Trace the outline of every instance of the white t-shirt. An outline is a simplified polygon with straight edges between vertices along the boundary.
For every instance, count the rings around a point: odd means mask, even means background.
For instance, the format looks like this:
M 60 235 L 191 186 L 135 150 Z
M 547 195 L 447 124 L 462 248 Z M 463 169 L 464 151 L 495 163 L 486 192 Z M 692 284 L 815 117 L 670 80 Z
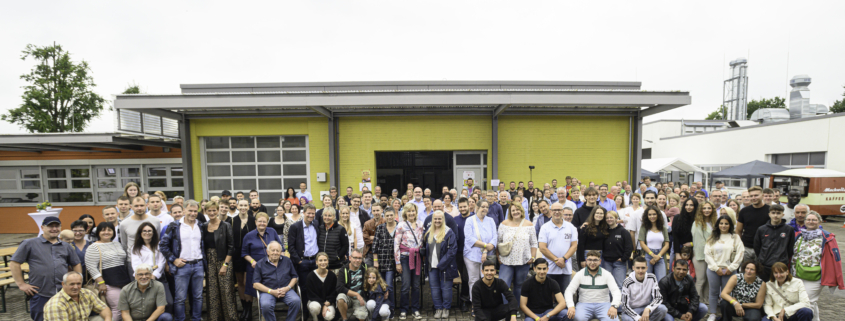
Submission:
M 549 250 L 555 255 L 559 257 L 563 256 L 569 249 L 573 241 L 577 241 L 578 237 L 578 230 L 570 223 L 564 220 L 561 227 L 557 227 L 552 220 L 542 226 L 539 233 L 538 242 L 546 243 Z M 572 275 L 572 260 L 566 260 L 566 268 L 559 267 L 549 259 L 545 258 L 549 263 L 549 268 L 548 273 L 555 275 L 563 274 Z
M 152 216 L 151 214 L 149 215 L 158 219 L 160 223 L 160 225 L 159 234 L 165 227 L 169 226 L 170 223 L 174 222 L 174 219 L 169 214 L 161 213 L 161 214 L 157 216 Z
M 641 207 L 634 213 L 632 213 L 632 220 L 633 224 L 625 224 L 625 228 L 630 231 L 633 231 L 635 236 L 637 236 L 641 227 L 642 223 L 642 217 L 645 208 Z M 665 212 L 661 211 L 664 221 L 664 226 L 669 223 L 666 216 Z M 638 249 L 642 249 L 637 240 L 636 244 Z
M 627 230 L 636 232 L 638 230 L 639 222 L 641 218 L 644 209 L 645 208 L 641 207 L 636 210 L 633 209 L 633 207 L 628 207 L 621 209 L 625 212 L 618 211 L 619 215 L 620 215 L 620 219 L 624 220 L 625 224 L 624 225 Z

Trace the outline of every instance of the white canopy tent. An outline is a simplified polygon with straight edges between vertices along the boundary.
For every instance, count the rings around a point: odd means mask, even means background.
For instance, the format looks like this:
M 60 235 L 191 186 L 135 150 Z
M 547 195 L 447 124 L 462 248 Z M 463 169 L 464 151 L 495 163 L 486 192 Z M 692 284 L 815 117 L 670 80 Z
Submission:
M 659 158 L 657 159 L 643 159 L 642 162 L 641 168 L 656 173 L 661 171 L 668 172 L 678 171 L 691 173 L 692 172 L 704 172 L 704 170 L 681 158 Z

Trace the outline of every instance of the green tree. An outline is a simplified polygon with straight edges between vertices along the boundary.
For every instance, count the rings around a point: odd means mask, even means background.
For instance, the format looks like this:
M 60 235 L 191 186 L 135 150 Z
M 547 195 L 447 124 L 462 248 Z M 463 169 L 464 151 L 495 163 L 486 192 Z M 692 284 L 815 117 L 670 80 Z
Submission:
M 708 120 L 717 120 L 726 119 L 726 116 L 725 118 L 727 112 L 725 107 L 721 105 L 718 109 L 710 113 L 705 119 Z
M 830 112 L 835 113 L 840 113 L 845 112 L 845 99 L 841 99 L 843 100 L 836 100 L 830 108 L 829 107 Z M 845 92 L 843 92 L 843 97 L 845 97 Z M 842 87 L 845 88 L 845 86 Z
M 786 108 L 785 99 L 777 96 L 775 98 L 769 99 L 753 100 L 747 103 L 747 114 L 746 119 L 750 119 L 754 111 L 761 108 Z
M 59 45 L 40 47 L 30 44 L 22 52 L 22 61 L 30 57 L 39 63 L 29 73 L 19 76 L 28 83 L 22 96 L 23 103 L 18 107 L 10 110 L 0 118 L 6 121 L 20 125 L 30 132 L 39 133 L 72 132 L 82 131 L 89 122 L 100 114 L 104 107 L 106 100 L 92 91 L 95 86 L 88 63 L 84 61 L 77 63 L 71 61 L 70 54 Z

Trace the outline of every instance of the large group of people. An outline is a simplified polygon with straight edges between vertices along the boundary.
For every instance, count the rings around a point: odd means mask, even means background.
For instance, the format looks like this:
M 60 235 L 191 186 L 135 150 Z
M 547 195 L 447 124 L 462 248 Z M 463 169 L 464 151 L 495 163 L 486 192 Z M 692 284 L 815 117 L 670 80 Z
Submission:
M 383 193 L 380 185 L 356 195 L 350 186 L 342 196 L 335 187 L 321 197 L 319 210 L 304 182 L 298 191 L 290 187 L 275 206 L 262 205 L 258 191 L 229 193 L 198 201 L 175 197 L 169 205 L 165 193 L 142 193 L 138 184 L 130 183 L 114 205 L 102 209 L 102 220 L 86 213 L 62 232 L 60 219 L 49 216 L 42 224 L 43 235 L 23 241 L 9 263 L 17 285 L 28 297 L 33 320 L 201 320 L 204 301 L 208 320 L 253 320 L 254 303 L 264 320 L 276 320 L 276 303 L 287 305 L 286 321 L 294 321 L 300 312 L 312 321 L 422 319 L 422 282 L 428 282 L 434 320 L 447 320 L 453 307 L 472 314 L 476 320 L 579 320 L 715 320 L 719 314 L 726 320 L 737 316 L 749 321 L 819 321 L 818 296 L 826 288 L 845 289 L 835 235 L 821 228 L 822 216 L 800 202 L 800 192 L 791 190 L 782 204 L 774 191 L 754 186 L 732 199 L 720 184 L 708 192 L 698 184 L 652 183 L 647 177 L 634 188 L 627 182 L 583 185 L 577 178 L 566 177 L 565 185 L 512 182 L 484 190 L 470 180 L 456 189 L 444 186 L 438 198 L 428 188 L 408 184 L 406 192 Z M 25 280 L 20 267 L 29 263 L 29 280 Z M 452 288 L 456 281 L 462 285 L 455 297 Z

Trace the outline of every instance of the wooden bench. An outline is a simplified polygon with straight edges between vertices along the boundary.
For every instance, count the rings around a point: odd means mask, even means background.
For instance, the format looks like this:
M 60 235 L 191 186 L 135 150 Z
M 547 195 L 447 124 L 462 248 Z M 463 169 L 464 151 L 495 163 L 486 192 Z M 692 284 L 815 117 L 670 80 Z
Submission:
M 4 313 L 7 312 L 6 295 L 7 287 L 15 283 L 14 279 L 11 272 L 7 272 L 3 273 L 0 273 L 0 299 L 2 299 L 2 310 L 0 310 L 0 313 Z M 28 280 L 28 275 L 27 274 L 23 275 L 25 280 Z M 28 265 L 27 270 L 28 272 Z

